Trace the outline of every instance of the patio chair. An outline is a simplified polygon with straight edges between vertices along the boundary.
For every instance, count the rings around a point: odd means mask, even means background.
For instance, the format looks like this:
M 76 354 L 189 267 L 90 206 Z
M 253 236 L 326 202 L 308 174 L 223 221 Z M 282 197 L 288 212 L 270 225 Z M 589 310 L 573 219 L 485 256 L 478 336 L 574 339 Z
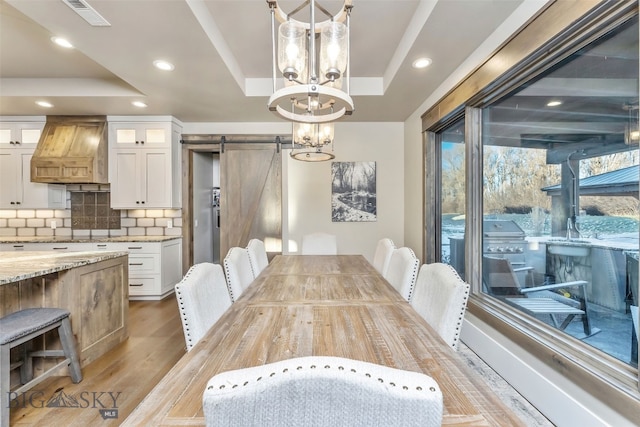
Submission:
M 638 282 L 639 270 L 637 254 L 632 254 L 630 253 L 626 255 L 627 284 L 628 283 L 630 302 L 629 310 L 632 315 L 632 324 L 633 332 L 631 335 L 631 363 L 637 363 L 638 359 L 638 298 Z
M 434 379 L 422 373 L 398 369 L 357 360 L 336 357 L 310 356 L 289 359 L 268 364 L 223 372 L 212 377 L 208 382 L 203 395 L 203 408 L 206 426 L 259 426 L 263 427 L 292 426 L 322 427 L 327 426 L 350 426 L 385 427 L 390 425 L 432 427 L 441 426 L 443 411 L 443 398 L 441 390 Z
M 590 336 L 601 331 L 591 326 L 588 315 L 588 306 L 586 296 L 586 286 L 588 282 L 582 280 L 536 286 L 522 287 L 515 272 L 532 272 L 534 267 L 525 267 L 514 269 L 508 259 L 484 256 L 483 261 L 483 278 L 484 284 L 490 294 L 500 297 L 510 304 L 533 316 L 540 315 L 549 315 L 555 327 L 561 330 L 566 328 L 576 315 L 581 315 L 585 335 Z M 560 294 L 555 290 L 567 290 L 571 288 L 577 288 L 578 292 L 574 294 L 577 300 Z M 560 324 L 558 316 L 566 316 Z M 533 285 L 533 280 L 529 283 Z

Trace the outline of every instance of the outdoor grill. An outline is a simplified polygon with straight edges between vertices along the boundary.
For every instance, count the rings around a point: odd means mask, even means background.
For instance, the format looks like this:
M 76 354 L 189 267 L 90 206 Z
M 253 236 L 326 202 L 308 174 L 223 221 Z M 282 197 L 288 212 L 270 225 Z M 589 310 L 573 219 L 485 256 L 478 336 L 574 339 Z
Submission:
M 508 259 L 514 267 L 524 266 L 525 262 L 525 257 L 524 253 L 526 244 L 524 231 L 513 221 L 509 220 L 483 220 L 483 255 Z

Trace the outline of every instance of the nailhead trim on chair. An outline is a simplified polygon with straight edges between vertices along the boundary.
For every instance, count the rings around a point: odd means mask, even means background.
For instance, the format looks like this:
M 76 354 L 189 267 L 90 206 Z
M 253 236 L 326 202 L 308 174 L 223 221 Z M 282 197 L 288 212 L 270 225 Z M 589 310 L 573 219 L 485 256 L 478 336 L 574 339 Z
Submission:
M 412 273 L 411 285 L 407 297 L 407 301 L 409 301 L 410 302 L 413 295 L 414 290 L 417 279 L 417 274 L 419 269 L 420 263 L 416 256 L 414 252 L 410 247 L 409 250 L 414 258 L 414 265 Z
M 231 287 L 231 282 L 229 279 L 231 272 L 229 268 L 229 264 L 228 259 L 229 255 L 232 251 L 241 250 L 247 250 L 246 248 L 232 247 L 227 255 L 223 261 L 224 269 L 226 278 L 227 286 L 232 302 L 236 302 L 236 297 L 235 297 Z M 256 277 L 256 274 L 254 270 L 251 262 L 249 262 L 249 266 L 250 266 L 253 277 Z M 250 256 L 249 259 L 250 261 Z
M 459 315 L 457 324 L 456 325 L 456 332 L 453 341 L 450 345 L 456 350 L 457 350 L 458 343 L 461 330 L 462 323 L 463 321 L 467 303 L 470 292 L 469 286 L 467 286 L 464 297 L 464 301 L 463 308 Z M 457 271 L 450 265 L 446 264 L 448 267 L 454 274 L 458 281 L 466 284 L 459 275 Z
M 251 382 L 246 380 L 241 386 L 248 386 Z M 300 365 L 296 367 L 296 370 L 302 370 L 306 368 Z M 433 387 L 429 387 L 428 389 L 430 392 L 434 392 L 437 390 Z M 275 372 L 269 373 L 269 377 L 273 377 L 278 374 Z M 420 386 L 416 386 L 416 391 L 421 391 L 424 389 Z M 317 366 L 313 364 L 308 367 L 310 369 L 316 369 Z M 368 378 L 373 377 L 368 372 L 363 375 Z M 353 368 L 348 371 L 354 374 L 358 372 Z M 217 387 L 222 390 L 227 386 L 223 384 Z M 324 365 L 324 369 L 330 369 L 333 368 L 329 365 Z M 342 366 L 337 366 L 338 371 L 346 369 Z M 405 385 L 406 386 L 402 386 L 402 390 L 409 390 L 409 387 Z M 376 378 L 381 383 L 385 382 L 383 378 Z M 282 373 L 286 373 L 290 369 L 286 368 L 282 370 Z M 239 384 L 233 384 L 230 388 L 237 388 Z M 258 377 L 255 382 L 261 381 L 264 377 Z M 393 388 L 397 385 L 392 382 L 388 382 Z M 210 390 L 216 388 L 211 385 L 206 389 Z
M 232 304 L 222 268 L 219 264 L 204 262 L 191 266 L 180 282 L 174 286 L 187 350 L 188 352 L 199 342 L 206 332 Z
M 230 284 L 229 278 L 231 274 L 230 270 L 229 269 L 229 265 L 227 257 L 228 257 L 228 253 L 227 256 L 223 261 L 228 291 L 231 298 L 232 302 L 236 302 L 236 297 L 235 297 Z M 234 250 L 236 248 L 231 248 L 230 251 Z
M 185 314 L 183 296 L 178 286 L 175 291 L 176 291 L 176 295 L 181 308 L 180 313 L 185 326 L 184 330 L 186 337 L 186 341 L 192 346 L 194 345 L 193 338 L 190 333 L 189 324 L 188 320 Z M 184 280 L 189 277 L 195 267 L 193 265 L 187 272 L 182 280 Z

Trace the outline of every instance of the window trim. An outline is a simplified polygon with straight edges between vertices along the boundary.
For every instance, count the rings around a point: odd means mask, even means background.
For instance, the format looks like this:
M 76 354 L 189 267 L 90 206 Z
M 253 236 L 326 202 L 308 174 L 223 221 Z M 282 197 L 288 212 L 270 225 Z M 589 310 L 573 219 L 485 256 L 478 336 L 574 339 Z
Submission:
M 422 130 L 437 132 L 452 121 L 452 116 L 462 113 L 465 106 L 483 107 L 546 70 L 589 43 L 638 14 L 638 2 L 634 0 L 611 1 L 603 0 L 581 0 L 576 2 L 555 1 L 526 24 L 480 66 L 422 115 Z
M 466 192 L 466 231 L 465 264 L 466 280 L 473 286 L 468 310 L 478 318 L 585 390 L 596 392 L 599 399 L 625 416 L 634 417 L 640 399 L 639 384 L 640 370 L 601 352 L 481 292 L 481 267 L 482 194 L 482 108 L 517 88 L 621 24 L 638 15 L 638 3 L 634 0 L 614 2 L 589 0 L 578 2 L 555 1 L 535 17 L 485 62 L 422 116 L 422 126 L 425 144 L 425 210 L 430 216 L 425 218 L 425 236 L 436 235 L 441 231 L 431 217 L 438 209 L 432 205 L 440 202 L 433 187 L 438 181 L 432 179 L 441 173 L 435 148 L 440 138 L 439 132 L 464 115 L 465 120 Z M 425 238 L 425 252 L 427 261 L 439 253 L 440 248 L 435 246 L 436 240 Z M 439 168 L 435 172 L 427 167 Z

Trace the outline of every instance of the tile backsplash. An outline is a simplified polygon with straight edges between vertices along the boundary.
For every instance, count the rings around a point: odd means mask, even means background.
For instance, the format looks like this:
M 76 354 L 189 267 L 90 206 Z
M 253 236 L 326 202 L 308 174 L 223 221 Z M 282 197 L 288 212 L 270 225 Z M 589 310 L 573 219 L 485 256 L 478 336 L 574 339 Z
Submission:
M 85 192 L 71 192 L 70 203 L 71 201 L 71 222 L 73 230 L 91 230 L 95 229 L 102 230 L 106 229 L 113 230 L 117 230 L 121 228 L 121 214 L 120 210 L 111 209 L 110 204 L 110 193 L 102 191 L 87 191 Z
M 81 238 L 131 236 L 182 236 L 182 209 L 150 209 L 116 210 L 110 208 L 109 185 L 99 184 L 75 184 L 67 186 L 66 209 L 38 209 L 0 210 L 0 236 L 11 237 L 52 237 Z
M 13 237 L 55 236 L 77 238 L 106 237 L 129 236 L 180 236 L 182 232 L 181 209 L 135 210 L 120 210 L 120 221 L 121 227 L 117 229 L 72 229 L 72 217 L 70 209 L 52 210 L 39 209 L 37 210 L 0 210 L 0 236 Z M 172 221 L 172 228 L 167 227 L 169 221 Z

